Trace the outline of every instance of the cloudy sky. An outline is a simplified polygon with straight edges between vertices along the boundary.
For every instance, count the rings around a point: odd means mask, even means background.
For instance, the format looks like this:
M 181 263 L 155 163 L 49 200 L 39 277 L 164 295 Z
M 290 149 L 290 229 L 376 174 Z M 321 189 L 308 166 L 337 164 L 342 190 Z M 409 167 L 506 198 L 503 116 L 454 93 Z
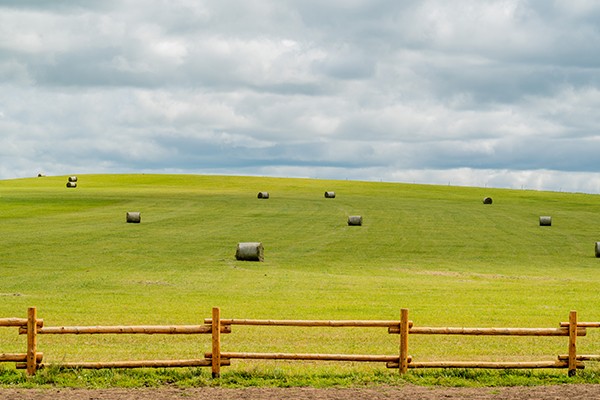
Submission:
M 258 175 L 428 183 L 600 193 L 600 2 L 589 0 L 57 0 L 0 0 L 0 179 L 34 176 L 41 172 L 49 175 L 140 172 Z

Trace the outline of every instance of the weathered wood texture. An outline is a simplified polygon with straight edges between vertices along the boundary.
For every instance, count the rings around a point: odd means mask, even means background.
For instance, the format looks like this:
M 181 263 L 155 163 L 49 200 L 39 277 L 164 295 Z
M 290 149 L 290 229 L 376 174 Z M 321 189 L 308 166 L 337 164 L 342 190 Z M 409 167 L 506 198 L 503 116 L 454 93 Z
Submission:
M 220 313 L 220 309 L 216 307 L 212 309 L 212 356 L 211 364 L 212 370 L 212 378 L 220 378 L 221 354 L 221 339 L 220 335 L 221 327 Z
M 408 309 L 401 309 L 401 321 L 399 329 L 400 335 L 399 362 L 399 368 L 401 375 L 407 372 L 409 360 L 408 345 L 409 345 L 408 341 L 410 328 L 408 317 Z
M 600 322 L 577 322 L 577 326 L 580 328 L 600 328 Z M 560 325 L 562 327 L 568 327 L 570 326 L 570 322 L 561 322 Z
M 0 362 L 27 362 L 27 354 L 25 353 L 3 353 L 5 354 L 0 354 Z M 42 361 L 43 357 L 43 353 L 37 352 L 36 355 L 36 362 L 39 363 Z
M 471 361 L 421 362 L 412 362 L 407 366 L 412 369 L 425 368 L 464 368 L 497 369 L 538 369 L 567 368 L 568 363 L 557 360 L 558 361 L 543 361 L 521 362 L 493 362 Z M 584 363 L 577 363 L 577 369 L 584 369 Z
M 393 320 L 275 320 L 241 319 L 221 319 L 221 323 L 225 325 L 238 325 L 261 326 L 286 326 L 309 327 L 380 327 L 385 328 L 394 327 L 398 327 L 401 321 Z M 205 319 L 204 323 L 208 324 L 212 323 L 212 319 Z
M 281 360 L 294 360 L 317 361 L 338 361 L 361 362 L 398 362 L 398 357 L 389 355 L 369 355 L 347 354 L 311 354 L 289 353 L 264 353 L 242 352 L 221 352 L 221 357 L 227 359 Z M 212 353 L 205 353 L 205 358 L 212 358 Z
M 141 325 L 139 326 L 75 326 L 47 327 L 38 329 L 37 334 L 73 334 L 77 335 L 84 334 L 170 334 L 210 334 L 212 331 L 212 325 L 191 325 L 169 326 L 161 326 Z M 223 326 L 220 333 L 231 333 L 230 326 Z M 22 327 L 18 334 L 27 334 L 27 329 Z
M 35 375 L 37 366 L 37 309 L 34 307 L 30 307 L 28 310 L 27 335 L 27 352 L 26 363 L 27 375 L 31 376 Z
M 600 361 L 600 355 L 577 355 L 576 358 L 577 361 Z M 569 360 L 569 356 L 570 355 L 567 354 L 563 355 L 559 355 L 558 358 L 559 360 L 567 362 Z
M 408 333 L 412 334 L 439 335 L 461 335 L 484 336 L 569 336 L 569 328 L 484 328 L 440 327 L 412 327 Z M 584 336 L 588 333 L 585 328 L 577 328 L 577 336 Z M 398 328 L 390 328 L 389 332 L 395 334 L 401 333 Z
M 38 368 L 46 368 L 51 366 L 55 367 L 73 369 L 93 369 L 116 368 L 164 368 L 187 367 L 211 367 L 211 360 L 205 359 L 191 359 L 189 360 L 151 360 L 129 361 L 95 362 L 73 362 L 51 363 L 42 363 L 38 365 Z M 15 365 L 17 369 L 24 369 L 26 366 L 23 362 Z M 229 360 L 222 360 L 220 365 L 230 365 Z
M 577 366 L 576 351 L 576 343 L 578 334 L 577 319 L 577 311 L 571 311 L 569 317 L 569 341 L 568 352 L 569 356 L 568 361 L 568 375 L 573 377 L 576 373 Z
M 3 318 L 1 319 L 0 320 L 0 327 L 26 327 L 28 322 L 28 319 L 24 318 Z M 43 320 L 38 318 L 37 323 L 38 328 L 43 326 Z

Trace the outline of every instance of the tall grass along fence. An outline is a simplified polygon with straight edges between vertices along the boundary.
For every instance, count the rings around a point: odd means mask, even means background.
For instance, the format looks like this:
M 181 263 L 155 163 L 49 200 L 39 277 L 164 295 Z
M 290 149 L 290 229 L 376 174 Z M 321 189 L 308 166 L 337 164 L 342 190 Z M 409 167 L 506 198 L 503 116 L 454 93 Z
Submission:
M 295 360 L 385 363 L 386 367 L 398 369 L 402 375 L 412 368 L 473 368 L 496 369 L 525 369 L 544 368 L 567 369 L 569 376 L 575 375 L 577 369 L 584 369 L 584 361 L 600 361 L 600 355 L 577 355 L 577 337 L 586 335 L 586 328 L 600 328 L 600 322 L 577 322 L 577 311 L 570 311 L 568 322 L 561 322 L 558 328 L 489 328 L 425 327 L 415 326 L 408 316 L 408 309 L 401 309 L 400 320 L 266 320 L 244 319 L 221 319 L 219 308 L 212 308 L 212 318 L 205 319 L 202 325 L 157 326 L 153 325 L 119 326 L 65 326 L 47 327 L 42 319 L 38 319 L 36 307 L 30 307 L 27 318 L 0 318 L 0 327 L 19 327 L 19 334 L 27 336 L 27 349 L 25 353 L 9 354 L 0 354 L 0 362 L 16 362 L 16 369 L 26 369 L 28 375 L 34 375 L 38 369 L 54 365 L 63 368 L 101 369 L 106 368 L 135 368 L 210 367 L 215 378 L 220 376 L 222 366 L 230 366 L 233 359 L 257 360 Z M 232 333 L 232 325 L 245 326 L 354 328 L 387 328 L 387 333 L 399 336 L 397 354 L 387 355 L 334 354 L 263 353 L 223 351 L 220 335 Z M 205 352 L 202 358 L 183 360 L 153 360 L 131 361 L 45 363 L 43 354 L 37 351 L 37 346 L 39 335 L 63 335 L 108 334 L 112 335 L 153 334 L 178 335 L 210 335 L 210 351 Z M 552 337 L 563 336 L 568 339 L 566 353 L 553 360 L 521 362 L 443 361 L 417 361 L 409 354 L 409 337 L 412 335 L 517 336 Z

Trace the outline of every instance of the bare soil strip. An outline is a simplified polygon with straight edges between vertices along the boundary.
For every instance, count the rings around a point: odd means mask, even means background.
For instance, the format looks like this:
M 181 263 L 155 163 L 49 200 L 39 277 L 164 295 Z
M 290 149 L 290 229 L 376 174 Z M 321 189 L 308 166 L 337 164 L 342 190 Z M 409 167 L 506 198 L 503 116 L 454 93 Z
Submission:
M 345 400 L 366 399 L 373 400 L 396 399 L 426 400 L 435 399 L 514 399 L 518 400 L 533 399 L 567 399 L 571 400 L 588 399 L 600 399 L 600 385 L 566 385 L 523 387 L 481 388 L 458 388 L 424 387 L 408 385 L 401 387 L 381 387 L 362 389 L 268 388 L 231 389 L 213 388 L 178 389 L 172 388 L 146 389 L 104 389 L 100 390 L 72 389 L 0 389 L 0 399 L 25 400 L 59 399 L 70 400 L 146 400 L 150 399 L 165 400 L 228 400 L 232 399 L 261 400 L 265 399 L 300 400 L 312 399 L 321 400 Z

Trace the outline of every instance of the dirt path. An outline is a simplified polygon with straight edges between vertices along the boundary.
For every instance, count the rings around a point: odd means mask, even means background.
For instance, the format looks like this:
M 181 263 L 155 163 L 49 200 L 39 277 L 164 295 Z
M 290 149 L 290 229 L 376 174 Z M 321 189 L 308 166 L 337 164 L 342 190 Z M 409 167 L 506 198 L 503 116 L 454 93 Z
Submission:
M 384 387 L 365 389 L 316 389 L 312 388 L 262 389 L 257 388 L 243 389 L 200 388 L 196 389 L 174 389 L 170 388 L 152 389 L 119 389 L 97 390 L 73 389 L 0 389 L 0 399 L 21 400 L 63 399 L 68 400 L 227 400 L 235 399 L 256 400 L 270 399 L 293 400 L 347 400 L 366 399 L 373 400 L 396 399 L 424 400 L 441 399 L 480 399 L 484 400 L 513 399 L 520 400 L 531 399 L 566 399 L 570 400 L 589 399 L 600 399 L 600 385 L 566 385 L 535 387 L 481 388 L 430 388 L 409 385 L 399 388 Z

